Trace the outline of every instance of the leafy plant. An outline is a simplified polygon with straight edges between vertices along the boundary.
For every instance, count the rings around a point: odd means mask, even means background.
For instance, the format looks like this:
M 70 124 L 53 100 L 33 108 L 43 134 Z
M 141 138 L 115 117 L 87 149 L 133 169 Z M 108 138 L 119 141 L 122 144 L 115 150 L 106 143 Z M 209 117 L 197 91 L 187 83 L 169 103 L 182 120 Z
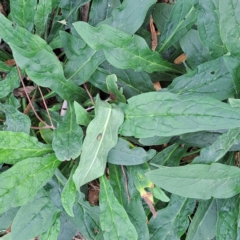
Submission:
M 83 239 L 103 240 L 124 239 L 140 240 L 179 239 L 193 240 L 212 239 L 240 239 L 239 223 L 240 185 L 239 155 L 240 147 L 240 102 L 239 98 L 240 48 L 239 37 L 240 33 L 239 2 L 235 0 L 184 0 L 170 1 L 144 0 L 91 0 L 30 0 L 26 1 L 11 0 L 0 2 L 0 129 L 0 239 L 30 240 L 35 238 L 57 240 L 71 239 L 77 234 Z

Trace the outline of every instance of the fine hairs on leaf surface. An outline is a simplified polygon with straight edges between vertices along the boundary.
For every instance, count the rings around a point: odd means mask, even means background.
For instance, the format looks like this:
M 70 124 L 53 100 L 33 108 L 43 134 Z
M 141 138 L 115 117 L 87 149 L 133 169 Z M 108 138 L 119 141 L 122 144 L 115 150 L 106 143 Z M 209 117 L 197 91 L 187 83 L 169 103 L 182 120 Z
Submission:
M 240 0 L 232 0 L 85 0 L 0 0 L 0 240 L 66 240 L 71 239 L 104 240 L 231 240 L 240 239 L 240 163 L 240 16 Z

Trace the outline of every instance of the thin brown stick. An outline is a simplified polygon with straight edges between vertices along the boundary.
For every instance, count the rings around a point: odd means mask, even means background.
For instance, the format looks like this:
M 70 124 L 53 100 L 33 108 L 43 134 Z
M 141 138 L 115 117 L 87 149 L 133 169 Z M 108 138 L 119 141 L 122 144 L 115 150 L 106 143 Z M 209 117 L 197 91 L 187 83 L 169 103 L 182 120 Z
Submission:
M 130 199 L 128 187 L 128 182 L 127 177 L 125 172 L 124 167 L 122 164 L 121 167 L 123 174 L 125 185 L 126 191 L 128 202 L 129 204 L 130 200 Z
M 83 85 L 91 100 L 93 104 L 94 106 L 95 104 L 94 100 L 91 94 L 88 89 L 87 85 L 84 83 Z
M 39 127 L 32 126 L 29 128 L 38 130 L 43 129 L 52 129 L 52 127 L 51 126 L 47 126 Z
M 150 15 L 150 28 L 152 40 L 152 50 L 153 52 L 156 48 L 158 43 L 157 37 L 157 34 L 155 28 L 153 20 L 152 15 Z
M 25 107 L 24 114 L 26 114 L 26 116 L 29 112 L 31 108 L 31 106 L 29 102 L 26 108 Z M 36 89 L 31 99 L 31 103 L 33 103 L 35 99 L 36 95 Z

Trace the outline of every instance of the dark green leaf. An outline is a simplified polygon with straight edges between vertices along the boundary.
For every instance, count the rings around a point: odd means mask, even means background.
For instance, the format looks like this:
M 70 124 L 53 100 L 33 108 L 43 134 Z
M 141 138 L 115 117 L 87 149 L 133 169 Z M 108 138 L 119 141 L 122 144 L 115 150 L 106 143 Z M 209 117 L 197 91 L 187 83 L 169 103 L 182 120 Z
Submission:
M 25 204 L 35 196 L 39 189 L 41 189 L 49 180 L 53 175 L 56 169 L 60 163 L 56 158 L 57 157 L 53 154 L 40 158 L 29 158 L 17 163 L 12 167 L 8 170 L 4 172 L 0 175 L 0 198 L 1 202 L 0 209 L 0 214 L 12 207 L 16 207 Z
M 41 190 L 37 196 L 31 201 L 21 207 L 18 212 L 13 222 L 11 227 L 12 237 L 14 239 L 24 240 L 32 238 L 39 235 L 49 229 L 56 219 L 59 211 L 54 205 L 49 198 L 47 194 L 44 190 Z
M 184 197 L 206 199 L 210 199 L 211 197 L 220 198 L 228 198 L 233 196 L 240 192 L 240 187 L 238 183 L 240 179 L 240 171 L 237 167 L 224 165 L 219 163 L 213 163 L 212 165 L 208 165 L 198 164 L 190 165 L 179 167 L 166 167 L 160 166 L 159 169 L 146 173 L 146 176 L 154 183 L 167 191 Z
M 151 92 L 138 95 L 128 99 L 128 104 L 124 110 L 125 114 L 125 120 L 120 129 L 120 134 L 127 136 L 133 136 L 137 138 L 143 138 L 157 136 L 172 136 L 190 132 L 193 132 L 207 130 L 216 130 L 228 128 L 229 129 L 239 127 L 240 123 L 240 109 L 232 108 L 228 105 L 212 98 L 202 97 L 191 95 L 180 95 L 180 96 L 165 92 Z
M 96 50 L 103 49 L 106 59 L 114 66 L 121 69 L 125 69 L 130 68 L 134 69 L 138 71 L 145 71 L 150 73 L 155 71 L 164 72 L 169 71 L 182 73 L 174 65 L 163 60 L 157 52 L 152 52 L 149 48 L 144 39 L 136 35 L 132 36 L 121 31 L 117 29 L 104 24 L 97 28 L 95 28 L 84 22 L 77 22 L 73 24 L 75 28 L 80 35 L 88 45 L 92 48 Z
M 74 106 L 76 117 L 76 123 L 81 125 L 86 126 L 90 123 L 91 119 L 87 112 L 79 103 L 75 102 L 74 101 Z
M 123 121 L 123 113 L 120 108 L 102 101 L 98 98 L 96 103 L 95 110 L 95 117 L 88 126 L 86 136 L 83 143 L 82 152 L 79 165 L 74 174 L 73 177 L 77 190 L 79 190 L 80 186 L 103 175 L 106 165 L 108 152 L 116 145 L 118 138 L 118 130 Z
M 115 147 L 111 149 L 108 155 L 108 162 L 113 164 L 120 165 L 136 165 L 141 164 L 153 158 L 156 153 L 156 151 L 152 149 L 151 148 L 148 152 L 144 150 L 144 149 L 140 147 L 136 147 L 132 145 L 127 141 L 121 138 L 119 138 L 118 142 L 115 146 Z
M 11 71 L 12 67 L 5 64 L 1 61 L 0 62 L 0 71 L 6 72 L 7 73 Z

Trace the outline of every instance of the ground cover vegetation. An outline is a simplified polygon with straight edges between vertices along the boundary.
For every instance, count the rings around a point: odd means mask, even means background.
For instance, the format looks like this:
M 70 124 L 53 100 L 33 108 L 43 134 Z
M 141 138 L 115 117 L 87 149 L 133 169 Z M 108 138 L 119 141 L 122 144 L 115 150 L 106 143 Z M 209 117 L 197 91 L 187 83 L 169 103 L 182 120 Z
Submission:
M 5 0 L 0 2 L 0 199 L 0 239 L 34 240 L 65 240 L 74 238 L 101 240 L 159 240 L 170 239 L 202 240 L 211 239 L 224 240 L 240 238 L 239 226 L 240 180 L 239 160 L 240 142 L 240 13 L 240 2 L 236 0 L 182 0 L 172 1 L 138 0 Z

